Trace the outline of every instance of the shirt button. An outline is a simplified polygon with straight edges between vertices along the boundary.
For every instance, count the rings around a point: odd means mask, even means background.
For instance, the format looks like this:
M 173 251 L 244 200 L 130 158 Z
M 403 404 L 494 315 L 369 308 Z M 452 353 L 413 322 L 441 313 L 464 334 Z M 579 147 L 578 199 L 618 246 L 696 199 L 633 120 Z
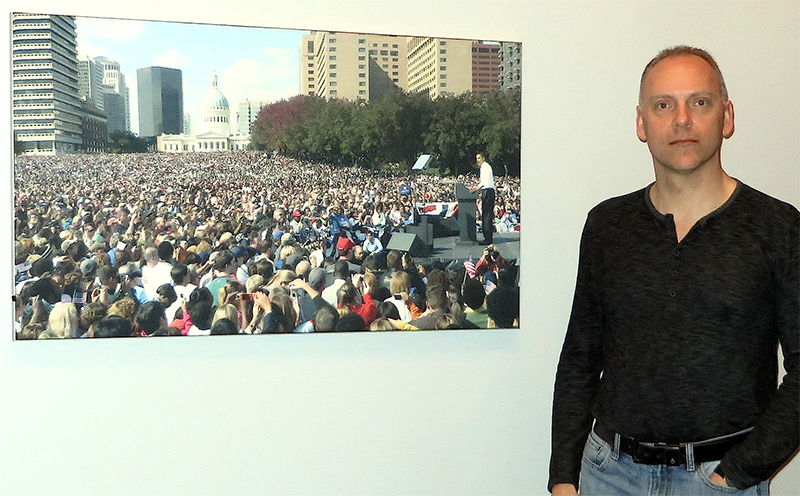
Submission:
M 680 249 L 676 249 L 673 254 L 676 258 L 680 256 Z
M 675 298 L 676 296 L 676 291 L 675 293 L 674 291 L 670 293 L 670 297 Z
M 671 275 L 674 277 L 675 277 L 679 274 L 678 273 L 677 271 L 673 271 Z

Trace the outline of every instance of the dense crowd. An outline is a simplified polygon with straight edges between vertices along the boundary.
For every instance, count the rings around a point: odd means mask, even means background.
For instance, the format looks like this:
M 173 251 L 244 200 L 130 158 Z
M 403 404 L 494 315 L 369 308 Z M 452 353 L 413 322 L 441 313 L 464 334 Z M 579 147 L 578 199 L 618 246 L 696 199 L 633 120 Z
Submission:
M 131 336 L 454 328 L 516 325 L 519 312 L 515 265 L 506 263 L 492 245 L 475 265 L 452 261 L 419 265 L 407 254 L 384 249 L 389 236 L 414 220 L 416 203 L 455 202 L 453 184 L 475 181 L 474 175 L 449 178 L 427 174 L 397 174 L 303 162 L 260 152 L 221 153 L 35 156 L 17 157 L 14 172 L 15 196 L 16 330 L 18 338 Z M 496 230 L 519 229 L 520 179 L 497 177 Z

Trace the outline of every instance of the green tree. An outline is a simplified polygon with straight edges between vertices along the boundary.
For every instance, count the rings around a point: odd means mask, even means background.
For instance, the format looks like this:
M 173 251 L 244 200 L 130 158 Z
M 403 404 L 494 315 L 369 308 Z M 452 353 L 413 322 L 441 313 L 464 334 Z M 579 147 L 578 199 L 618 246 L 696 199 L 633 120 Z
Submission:
M 148 151 L 148 142 L 144 139 L 137 136 L 133 132 L 117 130 L 111 133 L 109 137 L 109 151 L 113 153 L 144 153 Z
M 520 171 L 521 110 L 521 94 L 518 88 L 504 91 L 497 90 L 487 94 L 482 98 L 480 105 L 484 112 L 484 125 L 479 133 L 480 142 L 487 153 L 493 166 L 507 174 L 519 177 Z

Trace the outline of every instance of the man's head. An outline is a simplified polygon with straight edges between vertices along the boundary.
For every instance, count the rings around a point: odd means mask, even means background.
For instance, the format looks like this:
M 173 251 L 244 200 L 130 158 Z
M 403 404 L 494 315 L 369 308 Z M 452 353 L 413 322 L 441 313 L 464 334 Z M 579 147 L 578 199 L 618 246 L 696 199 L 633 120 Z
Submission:
M 671 171 L 680 174 L 687 174 L 706 166 L 720 166 L 720 150 L 723 139 L 732 136 L 734 129 L 733 104 L 728 100 L 724 82 L 717 66 L 709 54 L 699 49 L 681 46 L 665 50 L 649 63 L 643 74 L 640 87 L 640 102 L 637 108 L 636 132 L 639 139 L 648 144 L 657 173 Z
M 174 252 L 174 247 L 169 241 L 163 241 L 158 245 L 157 250 L 158 256 L 161 261 L 167 262 L 172 259 Z
M 355 245 L 355 243 L 350 239 L 346 237 L 343 237 L 338 240 L 337 245 L 337 252 L 340 258 L 345 258 L 352 259 L 352 251 Z
M 665 49 L 660 52 L 647 64 L 643 72 L 640 81 L 639 102 L 641 105 L 642 99 L 642 92 L 645 80 L 653 68 L 660 62 L 671 57 L 693 55 L 701 58 L 706 61 L 716 74 L 719 84 L 719 88 L 724 100 L 728 100 L 728 95 L 727 90 L 722 73 L 718 65 L 711 55 L 706 51 L 699 48 L 682 45 Z
M 347 279 L 349 276 L 349 266 L 347 260 L 339 260 L 335 262 L 333 271 L 335 279 Z
M 230 250 L 221 250 L 215 259 L 213 263 L 213 267 L 215 271 L 228 273 L 235 272 L 236 267 L 234 257 Z
M 476 161 L 479 166 L 483 164 L 485 162 L 486 158 L 486 156 L 484 152 L 478 152 L 476 155 Z

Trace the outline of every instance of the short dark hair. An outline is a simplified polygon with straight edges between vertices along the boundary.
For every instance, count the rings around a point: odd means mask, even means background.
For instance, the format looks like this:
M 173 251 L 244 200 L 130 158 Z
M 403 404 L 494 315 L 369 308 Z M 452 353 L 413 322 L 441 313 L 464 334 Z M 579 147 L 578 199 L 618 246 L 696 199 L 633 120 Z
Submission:
M 345 260 L 339 260 L 335 262 L 333 272 L 335 278 L 346 279 L 349 275 L 349 263 Z
M 388 268 L 401 269 L 402 267 L 402 255 L 399 251 L 395 250 L 390 250 L 386 256 L 386 264 Z
M 170 274 L 173 281 L 176 285 L 182 285 L 185 279 L 188 274 L 188 265 L 178 263 L 171 268 Z
M 165 283 L 157 287 L 156 294 L 164 298 L 168 301 L 170 305 L 177 301 L 178 297 L 176 292 L 173 286 L 169 283 Z
M 229 335 L 238 334 L 238 330 L 236 324 L 231 320 L 227 318 L 219 318 L 212 326 L 210 332 L 213 335 Z
M 172 258 L 174 251 L 173 245 L 169 242 L 164 240 L 160 242 L 157 248 L 158 252 L 159 259 L 164 261 L 168 261 Z
M 336 331 L 362 331 L 366 330 L 366 324 L 363 318 L 356 313 L 351 312 L 340 316 L 336 325 Z
M 118 279 L 118 269 L 111 265 L 103 265 L 99 267 L 97 273 L 97 277 L 103 285 L 108 279 L 113 278 Z
M 315 329 L 316 332 L 328 332 L 336 330 L 337 325 L 339 318 L 339 314 L 333 306 L 326 304 L 317 309 L 314 317 Z
M 192 323 L 200 329 L 203 330 L 210 329 L 211 325 L 211 321 L 213 314 L 213 309 L 212 302 L 204 301 L 198 301 L 187 309 Z
M 515 319 L 519 317 L 520 312 L 518 288 L 500 285 L 487 295 L 486 300 L 487 312 L 489 316 L 495 323 L 497 327 L 506 328 L 512 327 Z
M 234 259 L 232 252 L 226 249 L 220 251 L 217 256 L 213 264 L 213 268 L 218 271 L 222 271 L 226 269 L 230 265 L 233 263 Z
M 105 317 L 98 322 L 94 331 L 94 337 L 97 338 L 122 337 L 130 337 L 132 333 L 131 321 L 121 316 L 115 315 L 110 315 Z
M 378 306 L 378 313 L 379 317 L 392 318 L 390 319 L 400 320 L 400 316 L 399 311 L 396 305 L 390 301 L 382 301 Z
M 428 306 L 433 309 L 446 309 L 448 305 L 449 301 L 447 296 L 445 287 L 440 285 L 430 285 L 426 290 L 426 298 Z
M 165 310 L 162 304 L 157 301 L 148 301 L 140 306 L 134 318 L 134 324 L 146 334 L 151 334 L 160 328 L 162 319 L 166 320 Z
M 477 310 L 484 304 L 485 298 L 485 291 L 482 284 L 477 279 L 467 278 L 462 287 L 462 295 L 464 303 L 473 310 Z

